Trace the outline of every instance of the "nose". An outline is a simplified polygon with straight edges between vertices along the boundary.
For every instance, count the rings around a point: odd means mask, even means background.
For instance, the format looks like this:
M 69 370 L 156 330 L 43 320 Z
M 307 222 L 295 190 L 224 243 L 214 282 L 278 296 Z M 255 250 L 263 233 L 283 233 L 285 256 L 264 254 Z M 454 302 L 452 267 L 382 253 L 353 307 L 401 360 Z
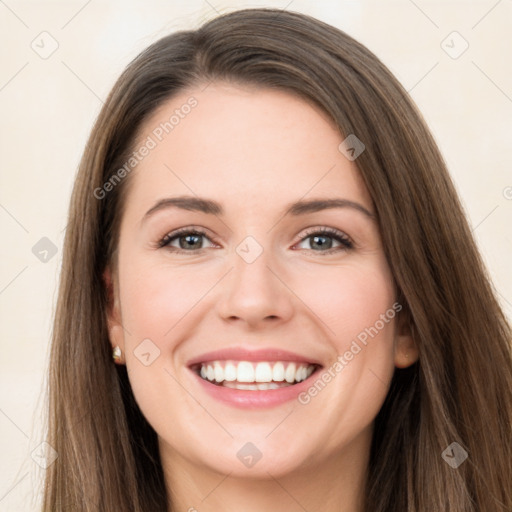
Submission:
M 293 294 L 287 286 L 285 276 L 280 272 L 277 264 L 268 255 L 268 251 L 264 250 L 254 261 L 248 262 L 236 252 L 233 256 L 233 268 L 224 281 L 224 287 L 217 303 L 217 308 L 221 317 L 226 321 L 244 324 L 251 329 L 263 328 L 267 326 L 275 327 L 280 324 L 289 321 L 293 314 Z

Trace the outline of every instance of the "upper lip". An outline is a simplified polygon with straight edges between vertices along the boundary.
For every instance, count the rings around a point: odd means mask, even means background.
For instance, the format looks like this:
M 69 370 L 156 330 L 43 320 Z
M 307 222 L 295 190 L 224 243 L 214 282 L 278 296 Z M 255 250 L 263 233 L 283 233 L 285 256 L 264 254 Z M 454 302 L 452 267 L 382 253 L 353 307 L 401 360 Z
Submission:
M 202 354 L 188 361 L 187 365 L 190 367 L 202 363 L 219 360 L 252 361 L 290 361 L 304 363 L 314 364 L 322 366 L 320 362 L 314 358 L 305 356 L 282 349 L 275 348 L 271 348 L 252 350 L 245 348 L 235 346 Z

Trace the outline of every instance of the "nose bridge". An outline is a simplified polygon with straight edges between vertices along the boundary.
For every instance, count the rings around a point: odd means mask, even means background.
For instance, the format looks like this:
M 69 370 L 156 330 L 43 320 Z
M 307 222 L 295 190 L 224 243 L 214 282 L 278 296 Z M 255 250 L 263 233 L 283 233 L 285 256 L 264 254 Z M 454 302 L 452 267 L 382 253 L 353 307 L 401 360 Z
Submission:
M 269 247 L 265 247 L 252 236 L 247 236 L 236 247 L 232 259 L 233 269 L 229 278 L 226 291 L 222 296 L 220 304 L 220 312 L 224 318 L 238 318 L 252 324 L 271 318 L 276 319 L 286 319 L 291 315 L 292 307 L 290 294 L 286 287 L 275 274 L 277 265 Z

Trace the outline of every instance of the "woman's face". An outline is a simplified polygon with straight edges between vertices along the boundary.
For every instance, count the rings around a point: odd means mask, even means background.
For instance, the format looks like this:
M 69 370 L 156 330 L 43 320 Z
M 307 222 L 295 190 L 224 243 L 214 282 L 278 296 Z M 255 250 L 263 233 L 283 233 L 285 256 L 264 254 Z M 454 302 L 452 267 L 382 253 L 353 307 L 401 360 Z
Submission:
M 395 368 L 412 364 L 418 355 L 409 337 L 398 328 L 396 292 L 382 246 L 372 201 L 359 175 L 351 151 L 338 149 L 344 139 L 322 112 L 305 101 L 284 92 L 213 83 L 207 87 L 190 89 L 167 101 L 143 126 L 135 149 L 139 162 L 127 178 L 130 182 L 120 229 L 118 267 L 115 275 L 106 274 L 107 283 L 114 282 L 115 302 L 109 313 L 111 343 L 121 347 L 133 392 L 142 412 L 157 433 L 163 462 L 167 467 L 180 464 L 199 466 L 225 474 L 276 476 L 320 466 L 345 455 L 355 464 L 367 457 L 373 422 L 385 398 Z M 321 203 L 336 200 L 329 208 Z

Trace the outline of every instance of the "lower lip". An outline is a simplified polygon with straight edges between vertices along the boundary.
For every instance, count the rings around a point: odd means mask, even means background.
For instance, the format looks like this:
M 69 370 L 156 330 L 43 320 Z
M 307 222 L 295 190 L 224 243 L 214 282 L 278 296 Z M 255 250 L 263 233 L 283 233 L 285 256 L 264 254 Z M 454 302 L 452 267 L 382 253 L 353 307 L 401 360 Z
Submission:
M 299 394 L 307 389 L 311 385 L 312 377 L 317 375 L 318 369 L 314 372 L 305 380 L 290 386 L 269 390 L 243 390 L 230 388 L 213 384 L 201 377 L 191 370 L 194 377 L 199 380 L 200 384 L 207 393 L 214 398 L 229 405 L 242 408 L 265 408 L 274 407 L 293 400 L 296 400 Z

